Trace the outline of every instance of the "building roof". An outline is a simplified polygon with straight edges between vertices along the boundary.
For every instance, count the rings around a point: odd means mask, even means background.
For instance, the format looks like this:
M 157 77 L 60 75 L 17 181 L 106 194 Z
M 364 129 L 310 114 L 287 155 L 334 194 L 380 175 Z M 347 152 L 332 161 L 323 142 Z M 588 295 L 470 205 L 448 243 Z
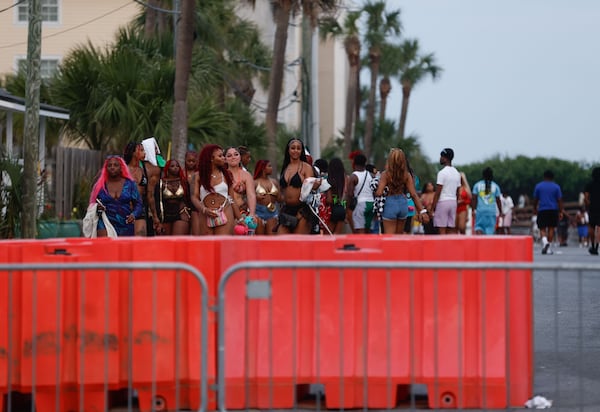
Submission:
M 0 110 L 25 113 L 25 99 L 21 97 L 15 96 L 0 88 Z M 69 118 L 69 111 L 63 108 L 43 103 L 40 103 L 40 116 L 68 120 Z

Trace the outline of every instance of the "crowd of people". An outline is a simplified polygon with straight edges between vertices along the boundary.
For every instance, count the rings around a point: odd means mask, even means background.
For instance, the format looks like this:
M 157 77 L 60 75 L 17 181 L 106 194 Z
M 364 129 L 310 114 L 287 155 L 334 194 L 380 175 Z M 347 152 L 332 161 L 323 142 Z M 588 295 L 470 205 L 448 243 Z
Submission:
M 347 172 L 340 158 L 312 160 L 301 140 L 292 137 L 285 146 L 280 177 L 274 177 L 272 164 L 264 158 L 255 162 L 253 174 L 250 170 L 251 152 L 246 146 L 224 148 L 215 144 L 206 144 L 199 152 L 189 151 L 181 163 L 178 159 L 164 160 L 155 138 L 150 138 L 140 142 L 129 142 L 122 155 L 111 155 L 106 158 L 90 196 L 90 207 L 84 221 L 84 234 L 89 237 L 96 236 L 226 235 L 239 234 L 267 235 L 286 234 L 340 234 L 344 233 L 427 234 L 467 234 L 469 222 L 473 233 L 481 235 L 511 234 L 513 199 L 495 183 L 492 169 L 486 166 L 480 178 L 471 188 L 466 175 L 453 167 L 454 151 L 449 147 L 440 152 L 440 169 L 435 182 L 427 181 L 422 185 L 401 148 L 391 148 L 382 171 L 369 164 L 365 155 L 360 152 L 351 153 L 352 172 Z M 533 192 L 533 210 L 540 235 L 542 254 L 551 254 L 555 233 L 561 238 L 561 223 L 565 218 L 561 187 L 555 182 L 552 170 L 547 170 Z M 600 233 L 600 168 L 595 168 L 590 182 L 584 189 L 584 204 L 575 217 L 581 244 L 590 244 L 589 252 L 597 256 Z

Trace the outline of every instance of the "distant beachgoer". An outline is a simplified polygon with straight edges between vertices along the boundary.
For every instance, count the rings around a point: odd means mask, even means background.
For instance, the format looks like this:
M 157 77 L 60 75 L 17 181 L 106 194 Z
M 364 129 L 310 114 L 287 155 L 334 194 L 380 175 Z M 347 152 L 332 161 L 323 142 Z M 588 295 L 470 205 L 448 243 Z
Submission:
M 483 179 L 475 183 L 472 190 L 473 195 L 472 202 L 472 215 L 475 222 L 475 233 L 480 235 L 482 234 L 491 235 L 495 233 L 496 224 L 497 210 L 499 210 L 502 218 L 501 190 L 497 183 L 493 181 L 493 172 L 490 167 L 486 167 L 482 173 Z
M 598 243 L 600 239 L 600 167 L 595 167 L 592 171 L 592 180 L 586 184 L 584 191 L 585 197 L 585 201 L 589 214 L 589 223 L 590 229 L 589 233 L 590 239 L 590 244 L 589 253 L 593 255 L 598 255 Z
M 436 189 L 432 206 L 433 221 L 435 226 L 440 234 L 455 233 L 456 221 L 456 212 L 458 201 L 458 191 L 461 185 L 461 179 L 458 170 L 452 166 L 452 161 L 454 157 L 454 151 L 450 148 L 444 148 L 440 154 L 440 164 L 444 167 L 437 173 Z
M 534 199 L 534 213 L 537 217 L 537 225 L 540 230 L 542 245 L 542 254 L 552 254 L 551 243 L 553 242 L 555 229 L 564 212 L 561 187 L 554 181 L 554 174 L 551 170 L 547 170 L 543 174 L 544 178 L 542 182 L 538 183 L 535 187 L 533 195 Z

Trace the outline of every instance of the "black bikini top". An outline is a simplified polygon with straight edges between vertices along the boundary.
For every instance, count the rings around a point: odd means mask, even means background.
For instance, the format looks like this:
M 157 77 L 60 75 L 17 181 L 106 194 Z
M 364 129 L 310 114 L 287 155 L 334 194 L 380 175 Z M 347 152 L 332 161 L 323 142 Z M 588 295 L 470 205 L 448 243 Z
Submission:
M 280 180 L 280 184 L 281 188 L 285 189 L 288 185 L 289 186 L 296 188 L 301 188 L 303 183 L 303 181 L 299 173 L 303 166 L 301 166 L 297 172 L 292 176 L 289 182 L 289 184 L 285 179 L 285 170 L 282 174 Z
M 138 185 L 144 187 L 148 186 L 148 181 L 146 168 L 144 162 L 140 162 L 142 163 L 142 176 Z

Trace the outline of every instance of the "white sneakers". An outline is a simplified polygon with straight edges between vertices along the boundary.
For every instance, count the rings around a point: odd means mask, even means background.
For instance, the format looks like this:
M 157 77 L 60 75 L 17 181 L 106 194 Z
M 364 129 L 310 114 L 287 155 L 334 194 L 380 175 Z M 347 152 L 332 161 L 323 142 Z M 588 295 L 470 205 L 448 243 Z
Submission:
M 544 236 L 543 238 L 542 236 L 542 243 L 543 247 L 542 248 L 541 253 L 545 255 L 548 254 L 552 255 L 553 253 L 552 249 L 550 248 L 550 244 L 547 239 L 548 238 Z

